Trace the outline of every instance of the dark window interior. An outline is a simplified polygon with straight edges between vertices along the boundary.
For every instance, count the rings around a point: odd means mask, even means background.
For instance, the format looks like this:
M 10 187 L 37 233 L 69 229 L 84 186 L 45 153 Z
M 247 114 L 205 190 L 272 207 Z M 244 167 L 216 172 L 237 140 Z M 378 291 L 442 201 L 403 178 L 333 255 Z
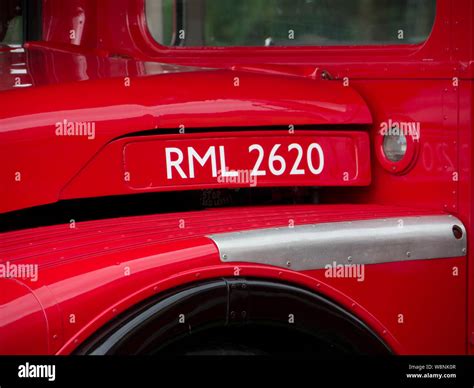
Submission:
M 23 40 L 23 15 L 22 0 L 0 0 L 0 44 L 21 44 Z
M 164 45 L 217 47 L 222 46 L 319 46 L 351 45 L 416 44 L 424 41 L 428 38 L 434 22 L 436 7 L 436 0 L 240 0 L 146 0 L 146 10 L 149 29 L 156 41 Z

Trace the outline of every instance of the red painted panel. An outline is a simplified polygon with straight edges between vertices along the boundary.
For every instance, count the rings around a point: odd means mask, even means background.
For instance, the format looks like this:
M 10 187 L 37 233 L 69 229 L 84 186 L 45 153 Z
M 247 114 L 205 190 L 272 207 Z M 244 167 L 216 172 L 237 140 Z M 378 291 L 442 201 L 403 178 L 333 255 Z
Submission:
M 12 355 L 27 354 L 46 354 L 50 353 L 49 342 L 50 336 L 47 318 L 41 304 L 28 287 L 13 279 L 6 279 L 0 276 L 0 287 L 2 291 L 0 295 L 0 354 L 8 354 Z
M 287 131 L 261 131 L 259 132 L 243 132 L 143 137 L 115 141 L 102 150 L 67 186 L 61 193 L 61 198 L 73 198 L 162 190 L 183 190 L 219 187 L 279 186 L 300 185 L 337 186 L 366 185 L 370 183 L 370 148 L 367 136 L 365 132 L 321 131 L 299 131 L 297 135 L 289 135 Z M 222 157 L 229 169 L 240 170 L 237 177 L 221 176 Z M 190 178 L 188 146 L 197 152 L 192 155 L 194 179 Z M 265 171 L 265 176 L 250 176 L 261 154 L 262 160 L 258 167 L 260 171 Z M 318 152 L 314 143 L 320 144 L 321 150 L 324 154 L 321 173 L 316 170 L 321 166 Z M 305 171 L 303 175 L 291 174 L 299 153 L 302 160 L 297 165 L 298 172 Z M 249 147 L 254 144 L 262 145 L 263 154 L 257 150 L 249 152 Z M 281 159 L 277 161 L 277 157 L 284 158 L 286 167 L 282 175 L 277 175 L 282 169 Z M 287 150 L 290 144 L 298 144 L 302 146 L 300 152 L 296 149 Z M 203 168 L 195 155 L 202 158 L 209 152 Z M 271 159 L 271 152 L 276 143 L 281 145 Z M 177 169 L 172 163 L 182 157 L 183 161 Z M 312 173 L 308 164 L 308 153 L 311 157 Z M 171 150 L 167 163 L 166 148 Z M 270 170 L 271 163 L 275 173 Z M 212 157 L 215 161 L 214 171 Z
M 284 280 L 312 289 L 341 304 L 366 322 L 398 353 L 435 353 L 452 354 L 465 352 L 466 258 L 445 259 L 371 265 L 366 266 L 364 283 L 353 279 L 332 279 L 325 276 L 324 270 L 302 272 L 245 263 L 222 263 L 213 242 L 205 237 L 206 234 L 276 226 L 288 226 L 291 219 L 295 225 L 311 223 L 390 217 L 400 217 L 432 214 L 427 211 L 370 205 L 348 205 L 320 206 L 303 206 L 252 207 L 134 217 L 77 223 L 75 229 L 62 225 L 13 232 L 0 235 L 0 257 L 9 257 L 12 263 L 37 263 L 39 267 L 39 281 L 29 283 L 50 317 L 55 310 L 50 307 L 58 306 L 61 313 L 62 326 L 52 352 L 69 353 L 83 340 L 119 313 L 145 298 L 181 284 L 223 276 L 235 276 L 235 265 L 240 268 L 240 276 L 260 277 Z M 42 348 L 24 345 L 29 353 L 43 352 Z M 452 266 L 459 267 L 458 276 L 453 276 Z M 399 323 L 399 314 L 403 314 L 404 323 Z M 44 289 L 53 296 L 49 298 Z
M 4 166 L 0 171 L 0 213 L 26 207 L 55 202 L 66 185 L 106 144 L 119 137 L 138 131 L 185 127 L 209 128 L 209 132 L 217 132 L 223 127 L 240 127 L 309 125 L 370 124 L 371 116 L 364 101 L 352 88 L 326 81 L 318 81 L 279 75 L 267 75 L 221 70 L 193 69 L 176 67 L 144 65 L 143 71 L 137 62 L 45 50 L 34 49 L 21 53 L 12 53 L 16 58 L 9 58 L 10 53 L 0 59 L 7 68 L 26 60 L 27 75 L 22 75 L 22 84 L 37 85 L 32 87 L 15 87 L 15 77 L 5 77 L 2 107 L 0 114 L 0 165 Z M 95 131 L 81 134 L 67 129 L 69 125 L 89 125 Z M 94 182 L 100 182 L 108 176 L 98 172 L 93 177 Z M 81 189 L 93 191 L 89 195 L 103 195 L 100 190 L 94 193 L 92 185 Z M 239 87 L 234 86 L 236 76 L 239 80 Z M 130 86 L 125 83 L 128 75 Z M 120 194 L 123 189 L 111 193 Z M 115 168 L 112 174 L 121 171 Z
M 448 354 L 453 355 L 466 353 L 466 321 L 461 318 L 465 315 L 465 306 L 467 302 L 465 285 L 467 277 L 466 257 L 461 258 L 391 263 L 365 266 L 363 282 L 353 278 L 328 278 L 324 276 L 324 270 L 312 275 L 323 278 L 329 285 L 351 297 L 373 315 L 380 318 L 387 328 L 402 345 L 402 354 Z M 453 268 L 457 268 L 457 275 Z
M 367 134 L 362 132 L 318 131 L 306 131 L 298 135 L 290 136 L 286 133 L 246 133 L 238 135 L 224 134 L 217 136 L 200 135 L 180 138 L 176 136 L 162 139 L 136 141 L 130 142 L 124 146 L 124 168 L 130 175 L 129 186 L 136 189 L 156 188 L 179 189 L 193 187 L 294 186 L 313 186 L 364 185 L 370 183 L 369 143 Z

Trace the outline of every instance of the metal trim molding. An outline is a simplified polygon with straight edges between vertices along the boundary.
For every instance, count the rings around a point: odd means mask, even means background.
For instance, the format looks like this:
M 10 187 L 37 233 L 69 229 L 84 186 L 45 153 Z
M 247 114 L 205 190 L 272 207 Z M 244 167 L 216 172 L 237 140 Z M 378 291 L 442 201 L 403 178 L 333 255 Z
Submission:
M 250 262 L 294 269 L 298 271 L 324 268 L 326 265 L 341 264 L 373 264 L 390 262 L 460 257 L 466 255 L 467 245 L 466 230 L 461 221 L 452 215 L 435 215 L 433 216 L 416 216 L 313 224 L 290 227 L 271 228 L 209 235 L 218 248 L 222 262 Z

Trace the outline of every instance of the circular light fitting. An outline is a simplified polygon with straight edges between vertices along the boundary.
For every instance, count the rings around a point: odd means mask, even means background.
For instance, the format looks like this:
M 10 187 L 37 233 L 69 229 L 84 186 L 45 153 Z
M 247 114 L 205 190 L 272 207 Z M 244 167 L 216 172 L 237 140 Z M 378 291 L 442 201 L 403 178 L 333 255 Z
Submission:
M 393 134 L 385 134 L 383 141 L 383 152 L 385 156 L 389 161 L 394 162 L 399 162 L 405 157 L 407 150 L 407 138 L 402 134 L 395 135 Z

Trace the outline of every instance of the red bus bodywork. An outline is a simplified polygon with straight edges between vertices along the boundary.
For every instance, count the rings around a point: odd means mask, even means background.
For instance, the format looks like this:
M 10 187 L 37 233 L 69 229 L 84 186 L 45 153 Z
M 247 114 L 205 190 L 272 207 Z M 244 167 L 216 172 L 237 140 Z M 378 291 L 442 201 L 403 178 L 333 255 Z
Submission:
M 112 319 L 147 298 L 179 286 L 209 279 L 240 276 L 288 282 L 313 291 L 335 302 L 365 323 L 397 354 L 474 354 L 474 256 L 469 248 L 457 256 L 411 261 L 411 251 L 404 260 L 367 264 L 364 282 L 343 278 L 327 278 L 324 269 L 299 269 L 239 260 L 225 262 L 214 234 L 287 227 L 338 222 L 450 215 L 462 226 L 468 245 L 472 237 L 473 211 L 473 107 L 474 51 L 473 28 L 474 3 L 470 0 L 439 0 L 433 30 L 426 42 L 419 45 L 362 47 L 168 48 L 156 44 L 147 30 L 143 0 L 43 0 L 43 40 L 28 42 L 21 48 L 1 48 L 0 65 L 4 70 L 0 80 L 0 214 L 65 200 L 166 191 L 245 187 L 241 183 L 215 182 L 208 168 L 202 181 L 176 178 L 164 185 L 154 167 L 164 162 L 153 154 L 157 146 L 195 146 L 202 156 L 210 144 L 225 144 L 227 155 L 234 155 L 255 138 L 270 145 L 272 137 L 309 136 L 323 140 L 338 136 L 342 144 L 328 152 L 334 173 L 320 176 L 315 184 L 293 176 L 261 178 L 260 186 L 319 186 L 319 204 L 236 207 L 86 221 L 49 226 L 0 233 L 0 262 L 39 264 L 39 281 L 1 279 L 0 352 L 8 354 L 69 354 Z M 380 124 L 388 120 L 421 123 L 420 141 L 409 144 L 410 164 L 400 165 L 382 157 Z M 95 122 L 95 138 L 56 135 L 55 124 L 64 120 Z M 79 41 L 71 44 L 69 33 L 79 13 L 86 20 Z M 182 127 L 195 131 L 173 134 L 165 131 Z M 358 167 L 344 180 L 342 174 L 355 163 Z M 22 63 L 26 72 L 9 71 Z M 297 129 L 288 135 L 289 126 Z M 252 163 L 238 167 L 251 168 Z

